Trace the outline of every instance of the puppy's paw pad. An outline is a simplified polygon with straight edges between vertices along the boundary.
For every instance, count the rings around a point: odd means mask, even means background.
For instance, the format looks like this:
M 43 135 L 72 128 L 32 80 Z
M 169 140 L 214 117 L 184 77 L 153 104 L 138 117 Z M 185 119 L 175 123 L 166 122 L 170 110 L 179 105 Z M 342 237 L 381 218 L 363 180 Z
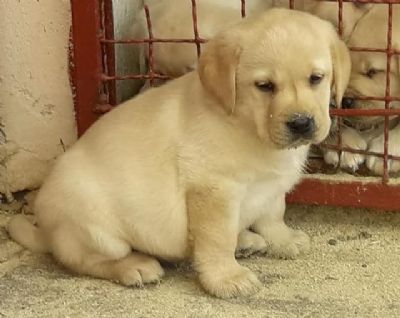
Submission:
M 250 231 L 244 230 L 246 231 L 241 232 L 238 238 L 237 248 L 235 253 L 236 257 L 247 257 L 254 254 L 265 254 L 267 247 L 266 243 L 263 237 L 256 233 Z
M 231 269 L 220 270 L 220 273 L 216 273 L 209 275 L 201 275 L 200 280 L 204 288 L 211 294 L 218 297 L 225 298 L 229 298 L 239 296 L 246 296 L 251 295 L 257 292 L 262 286 L 256 275 L 246 268 L 238 265 Z

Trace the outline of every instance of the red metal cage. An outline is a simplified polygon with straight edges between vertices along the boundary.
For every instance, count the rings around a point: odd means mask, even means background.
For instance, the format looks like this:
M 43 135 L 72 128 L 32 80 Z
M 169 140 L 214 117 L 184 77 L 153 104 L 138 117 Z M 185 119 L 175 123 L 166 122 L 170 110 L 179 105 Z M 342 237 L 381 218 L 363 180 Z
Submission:
M 149 8 L 145 5 L 143 13 L 146 17 L 148 38 L 120 39 L 114 39 L 113 0 L 71 0 L 73 21 L 72 25 L 71 74 L 74 92 L 78 132 L 79 136 L 103 113 L 107 112 L 117 105 L 116 81 L 149 79 L 151 85 L 155 79 L 170 79 L 165 75 L 156 73 L 153 66 L 153 43 L 191 43 L 196 46 L 198 55 L 201 55 L 201 44 L 207 40 L 200 37 L 197 23 L 196 0 L 181 0 L 191 2 L 192 8 L 193 30 L 193 38 L 187 39 L 162 39 L 153 37 L 151 15 Z M 391 109 L 390 104 L 394 101 L 400 101 L 400 96 L 391 96 L 389 71 L 393 68 L 391 61 L 392 56 L 400 55 L 400 50 L 396 50 L 393 45 L 393 7 L 400 4 L 400 0 L 356 0 L 362 3 L 372 3 L 387 7 L 388 20 L 387 35 L 387 46 L 378 48 L 350 47 L 354 51 L 361 51 L 386 53 L 387 58 L 386 73 L 386 89 L 385 96 L 365 96 L 356 98 L 363 99 L 384 101 L 385 109 L 331 109 L 331 115 L 341 118 L 347 116 L 384 116 L 384 153 L 366 152 L 361 152 L 367 155 L 379 156 L 384 159 L 384 172 L 382 177 L 371 177 L 348 175 L 345 178 L 336 174 L 312 173 L 306 175 L 303 180 L 287 197 L 288 203 L 366 207 L 390 210 L 400 210 L 400 178 L 390 177 L 388 171 L 388 160 L 400 160 L 400 157 L 390 155 L 388 151 L 389 127 L 389 116 L 400 115 L 400 109 Z M 116 45 L 135 45 L 144 43 L 148 45 L 148 72 L 144 74 L 136 74 L 120 75 L 116 74 L 116 60 L 115 49 Z M 326 0 L 337 2 L 338 30 L 341 36 L 343 29 L 343 4 L 354 0 Z M 324 146 L 331 149 L 356 153 L 360 150 L 343 147 L 339 136 L 337 144 Z M 246 0 L 231 0 L 241 2 L 241 12 L 243 18 L 246 14 Z M 293 8 L 296 0 L 288 0 L 288 7 Z

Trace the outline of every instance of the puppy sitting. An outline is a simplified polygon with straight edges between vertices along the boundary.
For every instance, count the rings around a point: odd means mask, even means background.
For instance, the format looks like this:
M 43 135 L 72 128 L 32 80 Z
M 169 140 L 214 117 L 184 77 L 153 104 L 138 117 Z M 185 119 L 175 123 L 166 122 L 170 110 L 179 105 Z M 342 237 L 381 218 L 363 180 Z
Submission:
M 164 273 L 157 259 L 172 261 L 189 258 L 193 260 L 202 285 L 209 293 L 222 297 L 251 294 L 261 285 L 258 279 L 250 270 L 238 264 L 234 257 L 236 248 L 266 248 L 279 256 L 294 257 L 308 247 L 308 236 L 302 232 L 290 229 L 284 224 L 285 195 L 300 178 L 310 144 L 322 141 L 330 128 L 329 105 L 331 85 L 335 86 L 339 97 L 347 85 L 350 61 L 347 49 L 330 24 L 308 14 L 284 9 L 274 9 L 257 18 L 246 20 L 217 36 L 207 44 L 200 59 L 198 71 L 191 72 L 160 87 L 148 91 L 121 105 L 100 119 L 60 158 L 39 193 L 34 206 L 37 222 L 36 227 L 21 215 L 13 218 L 9 225 L 10 236 L 33 251 L 50 252 L 63 264 L 75 272 L 117 281 L 125 285 L 139 285 L 159 280 Z
M 356 96 L 370 96 L 385 97 L 387 71 L 386 73 L 387 57 L 386 53 L 366 52 L 351 52 L 352 70 L 349 85 L 342 103 L 342 108 L 363 109 L 382 109 L 386 107 L 384 101 L 357 100 Z M 384 116 L 361 116 L 359 117 L 349 117 L 344 120 L 347 127 L 342 130 L 342 145 L 358 150 L 364 150 L 384 154 Z M 350 47 L 361 47 L 387 49 L 387 40 L 388 10 L 386 6 L 377 5 L 360 21 L 351 36 L 349 43 Z M 342 152 L 340 160 L 340 167 L 356 171 L 364 161 L 373 174 L 383 175 L 383 157 L 369 156 L 347 152 Z M 400 157 L 400 119 L 396 116 L 391 116 L 389 120 L 389 143 L 388 154 Z M 390 76 L 391 80 L 390 95 L 394 97 L 400 97 L 400 62 L 398 54 L 391 57 L 391 69 Z M 394 5 L 393 14 L 392 43 L 394 49 L 400 50 L 400 8 Z M 339 165 L 339 155 L 333 151 L 327 151 L 324 158 L 326 162 L 335 165 Z M 394 173 L 400 171 L 400 160 L 388 160 L 388 166 L 389 172 Z M 390 108 L 400 108 L 400 101 L 391 101 Z

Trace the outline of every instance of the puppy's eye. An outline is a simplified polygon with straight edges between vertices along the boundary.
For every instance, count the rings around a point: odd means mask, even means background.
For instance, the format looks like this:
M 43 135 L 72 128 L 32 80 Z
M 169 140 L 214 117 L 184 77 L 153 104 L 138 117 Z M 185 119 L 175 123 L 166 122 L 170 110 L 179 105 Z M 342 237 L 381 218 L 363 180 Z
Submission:
M 367 77 L 372 78 L 378 73 L 380 72 L 376 69 L 371 68 L 371 69 L 368 70 L 365 74 Z
M 312 85 L 316 85 L 320 83 L 324 77 L 324 75 L 320 74 L 312 74 L 309 78 L 309 83 Z
M 258 81 L 260 82 L 256 82 L 255 84 L 257 88 L 264 92 L 275 92 L 276 88 L 275 84 L 273 82 L 269 81 Z

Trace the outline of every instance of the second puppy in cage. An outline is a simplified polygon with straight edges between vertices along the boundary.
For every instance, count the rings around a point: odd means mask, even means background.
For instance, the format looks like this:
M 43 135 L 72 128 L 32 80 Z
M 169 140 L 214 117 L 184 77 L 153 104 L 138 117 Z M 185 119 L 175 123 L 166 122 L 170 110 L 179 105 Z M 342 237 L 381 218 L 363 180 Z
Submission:
M 351 53 L 352 69 L 349 85 L 342 103 L 342 108 L 355 109 L 385 109 L 385 102 L 373 100 L 358 100 L 357 97 L 385 97 L 389 76 L 390 82 L 390 96 L 400 98 L 400 55 L 391 55 L 391 71 L 387 73 L 387 52 L 364 52 L 356 51 Z M 384 155 L 384 116 L 355 116 L 344 119 L 346 126 L 342 131 L 342 145 L 356 150 L 373 152 Z M 386 6 L 378 5 L 370 10 L 359 22 L 350 37 L 348 45 L 353 47 L 385 50 L 388 46 L 387 42 L 388 34 L 388 10 Z M 340 161 L 340 167 L 355 171 L 365 162 L 372 174 L 383 175 L 383 158 L 375 156 L 342 151 Z M 400 156 L 400 117 L 391 115 L 389 122 L 389 136 L 388 151 L 389 155 Z M 392 23 L 392 48 L 400 50 L 400 7 L 394 5 Z M 326 162 L 335 165 L 339 164 L 339 154 L 334 151 L 327 151 L 324 157 Z M 388 160 L 388 173 L 396 173 L 400 171 L 400 160 Z M 400 109 L 400 102 L 396 100 L 390 102 L 390 108 Z
M 65 266 L 76 272 L 116 281 L 128 286 L 157 282 L 164 273 L 159 261 L 192 260 L 202 285 L 209 293 L 221 297 L 253 294 L 261 285 L 256 275 L 235 260 L 235 250 L 243 248 L 254 250 L 264 249 L 281 257 L 293 258 L 308 248 L 309 238 L 304 232 L 290 228 L 284 223 L 285 195 L 301 177 L 310 144 L 322 141 L 330 129 L 329 104 L 332 86 L 339 101 L 347 85 L 350 71 L 350 57 L 346 47 L 329 23 L 309 14 L 283 9 L 273 9 L 255 19 L 248 19 L 219 34 L 207 44 L 201 56 L 198 69 L 157 88 L 152 89 L 126 102 L 102 117 L 60 158 L 38 194 L 34 207 L 37 227 L 20 215 L 13 218 L 8 227 L 10 235 L 18 242 L 32 250 L 51 253 Z

